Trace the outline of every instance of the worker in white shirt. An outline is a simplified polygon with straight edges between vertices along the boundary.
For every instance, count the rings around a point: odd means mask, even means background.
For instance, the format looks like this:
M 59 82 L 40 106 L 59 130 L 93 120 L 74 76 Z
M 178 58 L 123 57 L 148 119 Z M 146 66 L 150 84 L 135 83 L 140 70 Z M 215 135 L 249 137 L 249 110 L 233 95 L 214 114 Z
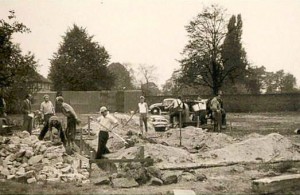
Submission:
M 148 106 L 146 102 L 145 103 L 145 99 L 144 96 L 140 96 L 140 102 L 138 104 L 138 108 L 140 116 L 140 130 L 142 135 L 143 133 L 143 123 L 144 125 L 146 134 L 148 130 L 147 124 L 147 120 Z
M 50 117 L 54 116 L 55 114 L 55 109 L 52 103 L 49 99 L 49 95 L 45 94 L 47 95 L 44 95 L 44 100 L 41 104 L 40 106 L 40 110 L 43 116 L 44 122 L 44 126 L 41 132 L 40 131 L 39 139 L 42 140 L 43 140 L 44 137 L 49 129 L 49 121 Z
M 119 125 L 118 120 L 108 113 L 107 107 L 103 106 L 100 108 L 100 112 L 101 116 L 96 120 L 99 121 L 100 129 L 98 136 L 98 146 L 96 155 L 95 159 L 99 159 L 103 158 L 103 155 L 107 153 L 110 153 L 106 145 L 109 138 L 109 132 Z

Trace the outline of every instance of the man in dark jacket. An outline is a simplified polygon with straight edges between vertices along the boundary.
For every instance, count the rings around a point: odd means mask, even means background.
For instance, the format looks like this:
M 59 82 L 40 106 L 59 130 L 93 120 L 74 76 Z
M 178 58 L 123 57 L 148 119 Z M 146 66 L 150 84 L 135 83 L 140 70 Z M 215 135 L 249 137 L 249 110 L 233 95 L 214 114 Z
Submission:
M 27 94 L 25 98 L 25 101 L 24 99 L 22 105 L 23 121 L 23 130 L 25 130 L 29 132 L 31 135 L 32 133 L 32 126 L 33 114 L 31 110 L 31 102 L 32 96 L 31 94 Z

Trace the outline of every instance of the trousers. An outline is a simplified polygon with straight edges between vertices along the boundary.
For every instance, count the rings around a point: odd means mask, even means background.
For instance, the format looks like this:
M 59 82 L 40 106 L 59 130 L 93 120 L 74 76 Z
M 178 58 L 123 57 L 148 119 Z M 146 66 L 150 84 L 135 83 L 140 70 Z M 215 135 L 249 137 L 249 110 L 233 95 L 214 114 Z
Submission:
M 107 147 L 106 145 L 109 137 L 109 133 L 106 131 L 101 131 L 101 129 L 98 135 L 98 146 L 96 156 L 95 158 L 97 159 L 101 159 L 104 154 L 110 153 L 110 152 Z

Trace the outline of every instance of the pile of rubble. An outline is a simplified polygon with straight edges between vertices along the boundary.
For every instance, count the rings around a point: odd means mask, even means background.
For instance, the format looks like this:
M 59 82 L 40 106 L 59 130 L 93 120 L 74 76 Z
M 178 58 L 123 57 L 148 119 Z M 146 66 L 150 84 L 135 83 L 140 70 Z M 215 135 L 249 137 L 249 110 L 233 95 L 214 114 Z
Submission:
M 19 132 L 10 137 L 0 137 L 0 177 L 3 179 L 9 179 L 28 183 L 43 182 L 54 182 L 58 181 L 63 182 L 68 182 L 72 181 L 80 183 L 89 183 L 89 173 L 87 169 L 87 165 L 83 168 L 79 168 L 79 161 L 74 157 L 67 155 L 65 149 L 62 145 L 53 145 L 53 142 L 47 141 L 39 141 L 36 135 L 31 135 L 27 132 L 23 131 L 24 132 Z

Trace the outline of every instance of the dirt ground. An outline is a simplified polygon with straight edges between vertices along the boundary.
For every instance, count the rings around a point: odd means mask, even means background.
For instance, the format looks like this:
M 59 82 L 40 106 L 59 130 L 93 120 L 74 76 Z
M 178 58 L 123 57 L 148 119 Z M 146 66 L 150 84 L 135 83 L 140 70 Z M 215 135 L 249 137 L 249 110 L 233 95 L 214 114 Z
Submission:
M 145 154 L 152 157 L 156 166 L 167 171 L 171 170 L 183 176 L 183 172 L 194 174 L 202 174 L 207 178 L 202 181 L 194 181 L 186 179 L 181 179 L 178 183 L 169 185 L 157 186 L 152 186 L 145 184 L 141 186 L 127 189 L 113 188 L 110 186 L 97 186 L 93 184 L 94 180 L 103 175 L 109 176 L 111 173 L 98 169 L 94 169 L 91 176 L 91 183 L 82 185 L 66 184 L 23 184 L 12 182 L 2 180 L 0 194 L 13 194 L 17 193 L 34 194 L 141 194 L 172 194 L 174 189 L 187 189 L 192 190 L 199 194 L 253 194 L 251 187 L 252 180 L 270 176 L 275 176 L 290 173 L 299 173 L 300 163 L 287 161 L 290 160 L 300 160 L 300 135 L 294 133 L 295 128 L 300 128 L 300 112 L 283 112 L 281 113 L 229 113 L 227 116 L 227 129 L 219 133 L 208 132 L 206 129 L 200 129 L 192 127 L 183 128 L 181 132 L 182 139 L 180 144 L 180 133 L 179 129 L 171 129 L 164 132 L 155 132 L 152 126 L 147 136 L 149 139 L 139 140 L 138 145 L 143 145 L 145 148 Z M 131 156 L 136 148 L 124 148 L 121 141 L 112 135 L 107 146 L 114 152 L 113 157 Z M 125 137 L 128 130 L 138 133 L 138 118 L 135 116 L 125 127 L 117 129 L 120 135 Z M 193 168 L 194 165 L 210 165 L 220 163 L 229 164 L 233 162 L 234 165 L 228 166 L 205 168 Z M 115 113 L 121 124 L 125 124 L 129 117 L 119 113 Z M 89 115 L 79 115 L 83 125 L 86 124 Z M 188 165 L 192 168 L 188 170 L 176 169 Z M 275 161 L 286 160 L 286 162 L 274 163 L 266 163 Z M 91 140 L 91 145 L 96 148 L 96 142 Z M 288 193 L 292 194 L 300 194 L 299 190 Z M 92 129 L 97 128 L 91 125 Z M 96 118 L 95 114 L 91 115 Z M 16 121 L 18 117 L 14 117 Z M 154 143 L 149 143 L 149 140 Z

